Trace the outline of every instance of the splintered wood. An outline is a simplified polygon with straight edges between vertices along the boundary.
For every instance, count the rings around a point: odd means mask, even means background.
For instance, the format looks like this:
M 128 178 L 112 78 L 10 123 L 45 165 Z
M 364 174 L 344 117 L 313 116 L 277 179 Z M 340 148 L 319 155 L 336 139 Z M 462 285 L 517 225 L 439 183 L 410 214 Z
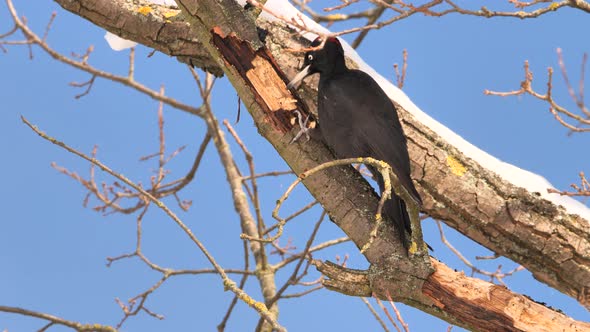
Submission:
M 488 325 L 496 330 L 507 331 L 544 331 L 548 332 L 561 331 L 568 331 L 575 332 L 590 331 L 590 324 L 576 321 L 567 316 L 540 303 L 535 302 L 525 296 L 511 292 L 506 287 L 490 283 L 476 278 L 468 277 L 462 272 L 457 272 L 432 258 L 432 263 L 436 270 L 424 284 L 423 293 L 433 301 L 434 305 L 458 318 L 461 322 L 475 327 Z
M 297 109 L 297 100 L 293 98 L 286 88 L 286 84 L 282 81 L 268 61 L 256 55 L 252 62 L 253 67 L 246 72 L 246 76 L 250 81 L 255 90 L 259 92 L 261 97 L 267 106 L 271 111 L 285 110 L 290 111 Z
M 233 66 L 250 88 L 257 102 L 264 110 L 268 117 L 267 120 L 272 123 L 274 128 L 282 132 L 289 132 L 293 126 L 290 122 L 292 111 L 298 110 L 307 115 L 307 110 L 294 99 L 287 87 L 286 78 L 265 47 L 254 50 L 248 42 L 240 40 L 232 33 L 225 35 L 218 29 L 214 28 L 212 42 L 223 55 L 226 65 Z

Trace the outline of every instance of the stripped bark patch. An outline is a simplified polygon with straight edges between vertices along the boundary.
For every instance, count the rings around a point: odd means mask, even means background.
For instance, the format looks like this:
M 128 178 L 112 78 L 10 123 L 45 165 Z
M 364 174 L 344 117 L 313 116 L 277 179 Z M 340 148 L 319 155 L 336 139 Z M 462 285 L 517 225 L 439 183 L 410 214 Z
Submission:
M 252 48 L 250 43 L 241 40 L 232 33 L 225 35 L 218 28 L 212 28 L 212 42 L 224 56 L 224 61 L 235 68 L 250 88 L 256 100 L 262 107 L 267 115 L 267 120 L 272 123 L 274 128 L 284 133 L 290 131 L 293 126 L 290 121 L 292 111 L 299 110 L 306 115 L 310 113 L 296 100 L 286 86 L 288 81 L 270 54 L 266 47 L 262 47 L 256 50 Z
M 291 111 L 297 109 L 297 100 L 292 97 L 290 93 L 287 93 L 286 85 L 281 80 L 277 81 L 278 78 L 274 69 L 264 58 L 256 56 L 253 60 L 253 67 L 245 73 L 246 75 L 257 91 L 265 92 L 261 96 L 271 111 L 287 110 Z

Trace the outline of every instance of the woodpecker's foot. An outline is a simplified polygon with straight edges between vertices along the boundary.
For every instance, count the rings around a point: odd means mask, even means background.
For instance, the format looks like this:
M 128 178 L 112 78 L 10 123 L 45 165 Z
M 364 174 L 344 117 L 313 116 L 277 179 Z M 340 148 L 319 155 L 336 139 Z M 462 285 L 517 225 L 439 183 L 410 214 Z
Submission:
M 290 145 L 291 144 L 297 141 L 302 135 L 306 135 L 306 141 L 304 142 L 308 142 L 310 139 L 309 131 L 312 129 L 308 127 L 310 116 L 308 115 L 304 120 L 302 114 L 297 109 L 293 112 L 295 113 L 297 117 L 297 121 L 299 125 L 300 129 L 293 139 L 290 141 Z
M 258 27 L 256 27 L 259 38 L 261 42 L 266 43 L 266 38 L 268 35 L 268 30 Z

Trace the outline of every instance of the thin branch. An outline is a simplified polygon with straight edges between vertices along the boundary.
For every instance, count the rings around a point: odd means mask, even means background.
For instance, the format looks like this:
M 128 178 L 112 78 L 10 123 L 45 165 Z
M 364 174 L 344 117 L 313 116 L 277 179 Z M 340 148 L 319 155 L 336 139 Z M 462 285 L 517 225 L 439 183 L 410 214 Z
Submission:
M 289 216 L 285 218 L 285 224 L 291 220 L 292 220 L 310 209 L 320 203 L 316 200 L 314 200 Z M 263 235 L 267 235 L 270 232 L 274 230 L 278 227 L 278 224 L 275 224 L 264 231 Z
M 116 301 L 122 310 L 124 314 L 124 316 L 117 325 L 116 329 L 120 329 L 125 322 L 129 317 L 137 315 L 141 311 L 145 311 L 149 315 L 156 318 L 160 320 L 164 319 L 163 315 L 156 314 L 149 310 L 145 307 L 145 303 L 148 297 L 164 283 L 168 278 L 170 274 L 164 274 L 160 280 L 159 280 L 147 290 L 136 296 L 130 299 L 127 304 L 124 303 L 117 298 Z
M 256 174 L 255 169 L 254 163 L 253 156 L 248 149 L 235 130 L 231 125 L 228 120 L 224 120 L 223 123 L 226 127 L 236 142 L 240 147 L 243 152 L 249 168 L 250 176 L 250 182 L 252 186 L 252 203 L 253 203 L 257 221 L 258 237 L 262 237 L 263 231 L 266 227 L 262 215 L 260 205 L 259 194 L 257 182 L 255 175 Z
M 392 324 L 396 330 L 398 332 L 402 332 L 393 318 L 390 314 L 386 307 L 382 304 L 382 302 L 374 292 L 373 295 L 373 296 L 377 302 L 377 303 L 381 309 L 385 314 L 388 319 Z
M 234 308 L 238 301 L 238 297 L 234 296 L 221 322 L 217 327 L 217 330 L 220 332 L 224 331 L 226 324 L 229 319 Z M 243 241 L 244 263 L 244 270 L 249 270 L 249 256 L 248 245 L 247 241 Z M 239 288 L 243 289 L 249 276 L 245 273 L 240 281 Z
M 347 237 L 342 237 L 340 238 L 324 242 L 309 249 L 309 254 L 341 243 L 352 241 Z M 285 259 L 282 261 L 272 266 L 273 270 L 278 270 L 291 263 L 305 256 L 303 251 Z
M 135 47 L 131 47 L 133 48 L 130 48 L 129 57 L 128 75 L 127 77 L 129 81 L 134 81 L 134 77 L 135 67 L 134 62 L 135 64 Z M 163 92 L 162 90 L 160 94 L 163 96 Z
M 117 330 L 111 326 L 98 324 L 83 324 L 78 322 L 72 321 L 67 320 L 59 317 L 44 313 L 37 312 L 26 309 L 16 307 L 4 306 L 0 305 L 0 312 L 12 313 L 41 319 L 51 322 L 40 330 L 45 330 L 53 325 L 60 325 L 68 327 L 73 329 L 77 331 L 83 331 L 110 332 L 116 332 Z
M 305 247 L 298 262 L 291 275 L 287 280 L 283 286 L 277 291 L 274 298 L 267 302 L 267 306 L 271 305 L 279 299 L 289 286 L 293 285 L 300 281 L 306 274 L 305 272 L 298 276 L 299 272 L 302 265 L 305 260 L 311 261 L 312 259 L 311 255 L 309 255 L 311 246 L 324 219 L 326 215 L 325 209 L 321 214 L 312 231 L 308 239 Z
M 294 172 L 290 170 L 288 171 L 274 171 L 256 174 L 254 175 L 244 176 L 242 179 L 245 181 L 250 180 L 253 178 L 260 178 L 265 177 L 278 176 L 294 174 Z
M 199 167 L 207 147 L 211 140 L 211 135 L 207 132 L 204 137 L 201 143 L 198 151 L 190 170 L 188 172 L 182 179 L 160 186 L 160 195 L 166 195 L 178 192 L 191 182 L 192 182 Z
M 584 85 L 582 76 L 580 84 L 581 91 L 579 96 L 576 96 L 567 76 L 560 49 L 557 52 L 563 76 L 571 96 L 575 103 L 582 113 L 582 115 L 575 114 L 557 103 L 553 97 L 553 70 L 550 66 L 548 70 L 547 89 L 545 94 L 539 93 L 532 88 L 533 79 L 533 75 L 530 70 L 528 60 L 524 65 L 525 77 L 520 85 L 520 89 L 511 91 L 501 92 L 488 90 L 484 90 L 484 94 L 504 97 L 511 96 L 519 96 L 524 94 L 528 94 L 549 104 L 549 110 L 558 122 L 573 132 L 590 132 L 590 127 L 583 126 L 590 126 L 590 112 L 583 102 L 583 89 Z M 564 120 L 563 116 L 570 119 L 579 122 L 574 125 Z M 586 60 L 583 60 L 582 67 L 584 69 Z
M 406 49 L 404 49 L 403 52 L 403 58 L 401 74 L 400 73 L 398 63 L 394 64 L 394 69 L 396 77 L 397 86 L 401 89 L 403 88 L 405 81 L 407 72 L 408 60 L 407 62 L 408 57 L 408 53 Z
M 302 297 L 316 291 L 324 288 L 324 286 L 323 285 L 319 285 L 301 292 L 288 294 L 285 294 L 280 297 L 282 299 L 286 299 L 297 298 Z
M 473 264 L 458 251 L 446 238 L 443 231 L 440 221 L 435 219 L 440 234 L 441 240 L 460 260 L 472 270 L 471 275 L 472 276 L 476 273 L 486 276 L 490 278 L 490 283 L 497 279 L 503 286 L 507 286 L 506 285 L 503 280 L 504 277 L 510 276 L 517 272 L 524 270 L 524 266 L 518 266 L 512 270 L 507 272 L 502 272 L 501 269 L 502 265 L 499 265 L 498 269 L 494 272 L 485 271 L 477 267 Z
M 383 14 L 387 8 L 387 6 L 383 5 L 379 2 L 377 2 L 377 6 L 375 10 L 373 10 L 368 18 L 366 25 L 371 25 L 378 21 L 378 20 Z M 358 48 L 364 39 L 368 34 L 369 30 L 362 30 L 352 43 L 351 45 L 354 49 Z M 392 4 L 393 0 L 385 0 L 384 2 L 388 4 Z
M 85 86 L 88 87 L 83 92 L 78 94 L 74 96 L 75 99 L 79 99 L 89 94 L 97 76 L 96 75 L 92 75 L 92 76 L 88 81 L 79 83 L 80 82 L 70 82 L 69 85 L 74 87 L 81 88 Z
M 580 185 L 574 184 L 569 185 L 576 191 L 562 191 L 550 188 L 546 190 L 550 193 L 555 193 L 559 194 L 563 196 L 578 197 L 590 197 L 590 183 L 586 177 L 584 172 L 579 172 L 580 180 Z
M 373 315 L 374 317 L 378 322 L 381 326 L 385 332 L 389 332 L 389 330 L 384 322 L 376 311 L 371 304 L 365 297 L 361 297 L 360 299 L 366 304 L 369 310 Z
M 116 182 L 110 185 L 102 184 L 101 188 L 97 185 L 94 173 L 94 165 L 91 164 L 90 171 L 90 176 L 88 181 L 77 174 L 57 165 L 52 162 L 52 167 L 77 181 L 89 191 L 84 200 L 84 206 L 87 206 L 89 197 L 92 195 L 103 204 L 94 207 L 94 211 L 100 211 L 106 214 L 115 213 L 131 214 L 144 207 L 149 202 L 142 198 L 140 194 Z M 140 161 L 148 160 L 158 155 L 158 167 L 157 176 L 150 177 L 151 187 L 144 189 L 159 199 L 173 195 L 180 207 L 185 211 L 189 209 L 192 203 L 191 201 L 181 201 L 177 193 L 193 180 L 195 173 L 203 155 L 206 146 L 210 140 L 210 135 L 207 134 L 196 157 L 195 162 L 187 175 L 183 178 L 168 183 L 162 184 L 165 176 L 170 172 L 163 167 L 183 149 L 183 147 L 179 148 L 166 158 L 165 153 L 164 118 L 163 111 L 163 103 L 159 101 L 158 114 L 159 146 L 158 152 L 154 154 L 140 158 Z M 122 206 L 123 200 L 130 200 L 137 199 L 131 206 L 127 207 Z M 92 151 L 92 157 L 96 157 L 97 146 Z M 163 86 L 161 92 L 163 95 Z
M 394 312 L 398 321 L 402 326 L 405 332 L 410 332 L 408 324 L 405 322 L 400 312 L 397 308 L 393 300 L 392 299 L 390 294 L 389 291 L 386 291 L 386 295 L 389 302 L 392 307 L 392 309 Z
M 55 12 L 56 11 L 52 12 L 50 19 L 47 25 L 43 36 L 42 39 L 43 42 L 46 42 L 47 37 L 53 23 L 56 17 L 57 13 Z

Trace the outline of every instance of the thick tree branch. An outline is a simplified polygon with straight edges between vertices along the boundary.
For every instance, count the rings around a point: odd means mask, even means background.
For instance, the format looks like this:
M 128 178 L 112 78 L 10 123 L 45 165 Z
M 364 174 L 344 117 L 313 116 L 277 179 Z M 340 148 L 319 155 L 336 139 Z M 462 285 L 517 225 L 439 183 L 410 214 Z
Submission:
M 223 71 L 195 37 L 197 32 L 184 20 L 178 9 L 173 9 L 141 1 L 116 0 L 106 1 L 84 0 L 54 0 L 65 9 L 88 20 L 101 27 L 123 38 L 135 41 L 148 47 L 153 48 L 165 54 L 176 57 L 179 61 L 199 67 L 218 76 L 222 75 Z M 149 5 L 152 10 L 145 14 L 138 9 Z

